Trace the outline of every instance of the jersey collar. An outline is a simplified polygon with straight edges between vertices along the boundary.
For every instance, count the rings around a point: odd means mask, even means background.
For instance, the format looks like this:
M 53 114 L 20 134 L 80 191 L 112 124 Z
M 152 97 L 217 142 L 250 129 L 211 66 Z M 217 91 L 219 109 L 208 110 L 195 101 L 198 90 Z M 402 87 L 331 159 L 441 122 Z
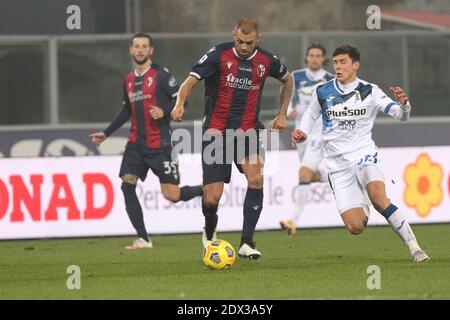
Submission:
M 354 90 L 358 87 L 360 80 L 357 76 L 356 79 L 352 82 L 348 84 L 345 84 L 345 85 L 341 83 L 335 78 L 333 82 L 336 89 L 339 93 L 344 94 L 348 93 Z
M 150 70 L 152 65 L 150 63 L 150 66 L 146 68 L 143 72 L 139 74 L 135 68 L 134 72 L 136 77 L 142 76 L 149 70 Z
M 305 71 L 308 78 L 313 81 L 318 81 L 316 80 L 323 79 L 325 76 L 326 72 L 327 71 L 323 69 L 319 69 L 319 70 L 315 72 L 308 68 L 306 68 L 306 71 Z
M 234 53 L 236 56 L 237 57 L 242 60 L 250 60 L 257 54 L 258 50 L 256 48 L 253 54 L 249 57 L 248 58 L 244 58 L 240 57 L 235 48 L 234 46 L 232 49 Z

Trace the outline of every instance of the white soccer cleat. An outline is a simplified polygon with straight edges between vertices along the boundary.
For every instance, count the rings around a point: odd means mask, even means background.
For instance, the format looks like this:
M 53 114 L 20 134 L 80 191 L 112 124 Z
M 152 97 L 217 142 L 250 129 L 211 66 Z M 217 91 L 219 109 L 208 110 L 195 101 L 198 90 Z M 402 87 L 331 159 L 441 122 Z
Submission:
M 129 250 L 144 249 L 149 249 L 153 248 L 152 242 L 151 240 L 147 241 L 142 238 L 137 238 L 139 239 L 134 240 L 132 245 L 127 246 L 123 249 Z
M 202 237 L 202 239 L 203 247 L 206 248 L 210 242 L 217 239 L 217 233 L 215 230 L 212 237 L 212 239 L 207 239 L 206 232 L 207 231 L 203 230 Z
M 253 247 L 246 243 L 244 243 L 240 248 L 238 252 L 239 257 L 242 258 L 252 259 L 256 259 L 260 258 L 262 254 L 257 250 L 255 248 L 253 244 Z
M 417 250 L 419 251 L 414 252 L 412 256 L 413 262 L 420 262 L 429 261 L 430 259 L 428 255 L 422 250 Z

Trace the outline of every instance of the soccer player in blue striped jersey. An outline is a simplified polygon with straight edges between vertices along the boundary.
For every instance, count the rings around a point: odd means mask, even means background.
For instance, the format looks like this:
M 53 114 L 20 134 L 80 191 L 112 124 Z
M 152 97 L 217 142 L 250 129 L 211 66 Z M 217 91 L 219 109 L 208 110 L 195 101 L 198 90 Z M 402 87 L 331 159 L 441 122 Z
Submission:
M 386 193 L 384 179 L 378 155 L 378 150 L 371 136 L 373 124 L 378 112 L 382 112 L 400 121 L 407 121 L 410 115 L 411 107 L 406 94 L 401 87 L 389 87 L 397 101 L 392 100 L 376 85 L 362 80 L 357 77 L 357 73 L 360 67 L 360 54 L 358 49 L 349 45 L 344 45 L 335 49 L 333 56 L 333 63 L 337 77 L 318 87 L 307 110 L 300 123 L 300 128 L 292 131 L 292 141 L 298 143 L 305 141 L 315 122 L 322 115 L 323 124 L 322 135 L 322 141 L 330 185 L 334 193 L 337 206 L 345 226 L 351 233 L 356 235 L 362 233 L 366 226 L 369 218 L 369 205 L 363 197 L 366 190 L 370 200 L 376 210 L 385 217 L 391 227 L 405 243 L 414 262 L 420 262 L 429 260 L 428 256 L 420 247 L 404 213 L 390 201 Z
M 299 172 L 299 183 L 295 188 L 294 193 L 295 211 L 290 220 L 284 221 L 280 221 L 280 227 L 292 236 L 296 234 L 296 229 L 298 221 L 306 205 L 310 202 L 311 196 L 311 187 L 313 182 L 328 182 L 326 173 L 323 164 L 323 154 L 321 146 L 321 130 L 322 124 L 319 118 L 315 123 L 307 143 L 303 144 L 297 144 L 297 150 L 301 164 Z M 324 47 L 318 43 L 314 43 L 308 47 L 305 56 L 306 68 L 292 71 L 292 75 L 294 79 L 293 97 L 288 108 L 288 117 L 295 120 L 295 127 L 299 128 L 300 122 L 303 115 L 306 111 L 316 88 L 333 78 L 333 75 L 326 71 L 323 67 L 326 61 L 326 51 Z

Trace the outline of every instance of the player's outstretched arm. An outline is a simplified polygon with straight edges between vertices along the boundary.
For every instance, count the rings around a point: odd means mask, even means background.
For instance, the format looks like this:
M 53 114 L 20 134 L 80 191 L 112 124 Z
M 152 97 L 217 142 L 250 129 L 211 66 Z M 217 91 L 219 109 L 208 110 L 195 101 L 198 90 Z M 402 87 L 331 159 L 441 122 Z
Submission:
M 305 139 L 300 142 L 306 140 L 306 135 L 310 133 L 315 122 L 319 117 L 321 114 L 322 110 L 320 105 L 318 101 L 317 93 L 316 90 L 313 94 L 312 99 L 307 109 L 302 117 L 299 128 L 301 132 L 305 134 Z
M 406 121 L 409 119 L 411 108 L 408 97 L 402 88 L 393 86 L 388 89 L 394 94 L 396 102 L 390 98 L 378 87 L 374 87 L 373 90 L 374 101 L 379 111 L 389 115 L 394 118 L 401 121 Z
M 131 114 L 131 110 L 127 100 L 123 106 L 121 110 L 114 120 L 111 123 L 104 131 L 91 134 L 88 136 L 90 137 L 92 142 L 98 147 L 103 141 L 118 129 L 130 118 Z
M 397 86 L 395 87 L 389 87 L 390 91 L 394 93 L 396 101 L 399 103 L 399 107 L 393 109 L 393 117 L 401 121 L 405 121 L 409 120 L 411 110 L 411 106 L 410 106 L 408 97 L 402 88 Z
M 196 77 L 190 75 L 186 79 L 182 84 L 178 92 L 176 103 L 171 113 L 172 119 L 175 121 L 180 122 L 183 120 L 184 110 L 184 106 L 187 99 L 190 96 L 192 88 L 199 83 L 200 79 L 199 81 Z
M 91 139 L 92 143 L 94 143 L 97 147 L 107 138 L 104 132 L 97 132 L 89 135 L 89 136 Z
M 286 115 L 289 104 L 291 100 L 293 87 L 293 78 L 289 72 L 281 79 L 282 85 L 281 83 L 280 98 L 280 103 L 279 110 L 277 115 L 271 124 L 270 129 L 278 130 L 283 131 L 286 127 Z

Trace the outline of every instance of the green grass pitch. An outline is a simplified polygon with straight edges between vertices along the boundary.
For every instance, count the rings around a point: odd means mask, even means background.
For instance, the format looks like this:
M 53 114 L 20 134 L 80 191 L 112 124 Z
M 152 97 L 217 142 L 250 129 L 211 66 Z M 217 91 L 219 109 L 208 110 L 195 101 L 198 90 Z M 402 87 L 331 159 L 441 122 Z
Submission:
M 263 255 L 261 259 L 255 261 L 239 259 L 231 269 L 217 271 L 206 269 L 202 261 L 201 234 L 185 235 L 153 236 L 154 249 L 126 252 L 122 247 L 133 241 L 131 237 L 6 241 L 0 241 L 0 299 L 326 299 L 450 299 L 450 224 L 437 225 L 418 225 L 412 226 L 422 247 L 431 256 L 431 261 L 419 264 L 412 263 L 406 248 L 398 237 L 387 227 L 369 227 L 362 235 L 352 236 L 344 228 L 300 230 L 293 239 L 280 231 L 262 231 L 256 233 L 255 240 Z M 81 272 L 81 290 L 67 290 L 66 281 L 69 276 L 66 272 L 68 265 L 79 265 Z M 366 269 L 371 265 L 378 265 L 381 271 L 381 289 L 368 289 L 366 284 L 369 276 Z M 237 250 L 239 233 L 221 233 L 219 238 L 229 241 Z

